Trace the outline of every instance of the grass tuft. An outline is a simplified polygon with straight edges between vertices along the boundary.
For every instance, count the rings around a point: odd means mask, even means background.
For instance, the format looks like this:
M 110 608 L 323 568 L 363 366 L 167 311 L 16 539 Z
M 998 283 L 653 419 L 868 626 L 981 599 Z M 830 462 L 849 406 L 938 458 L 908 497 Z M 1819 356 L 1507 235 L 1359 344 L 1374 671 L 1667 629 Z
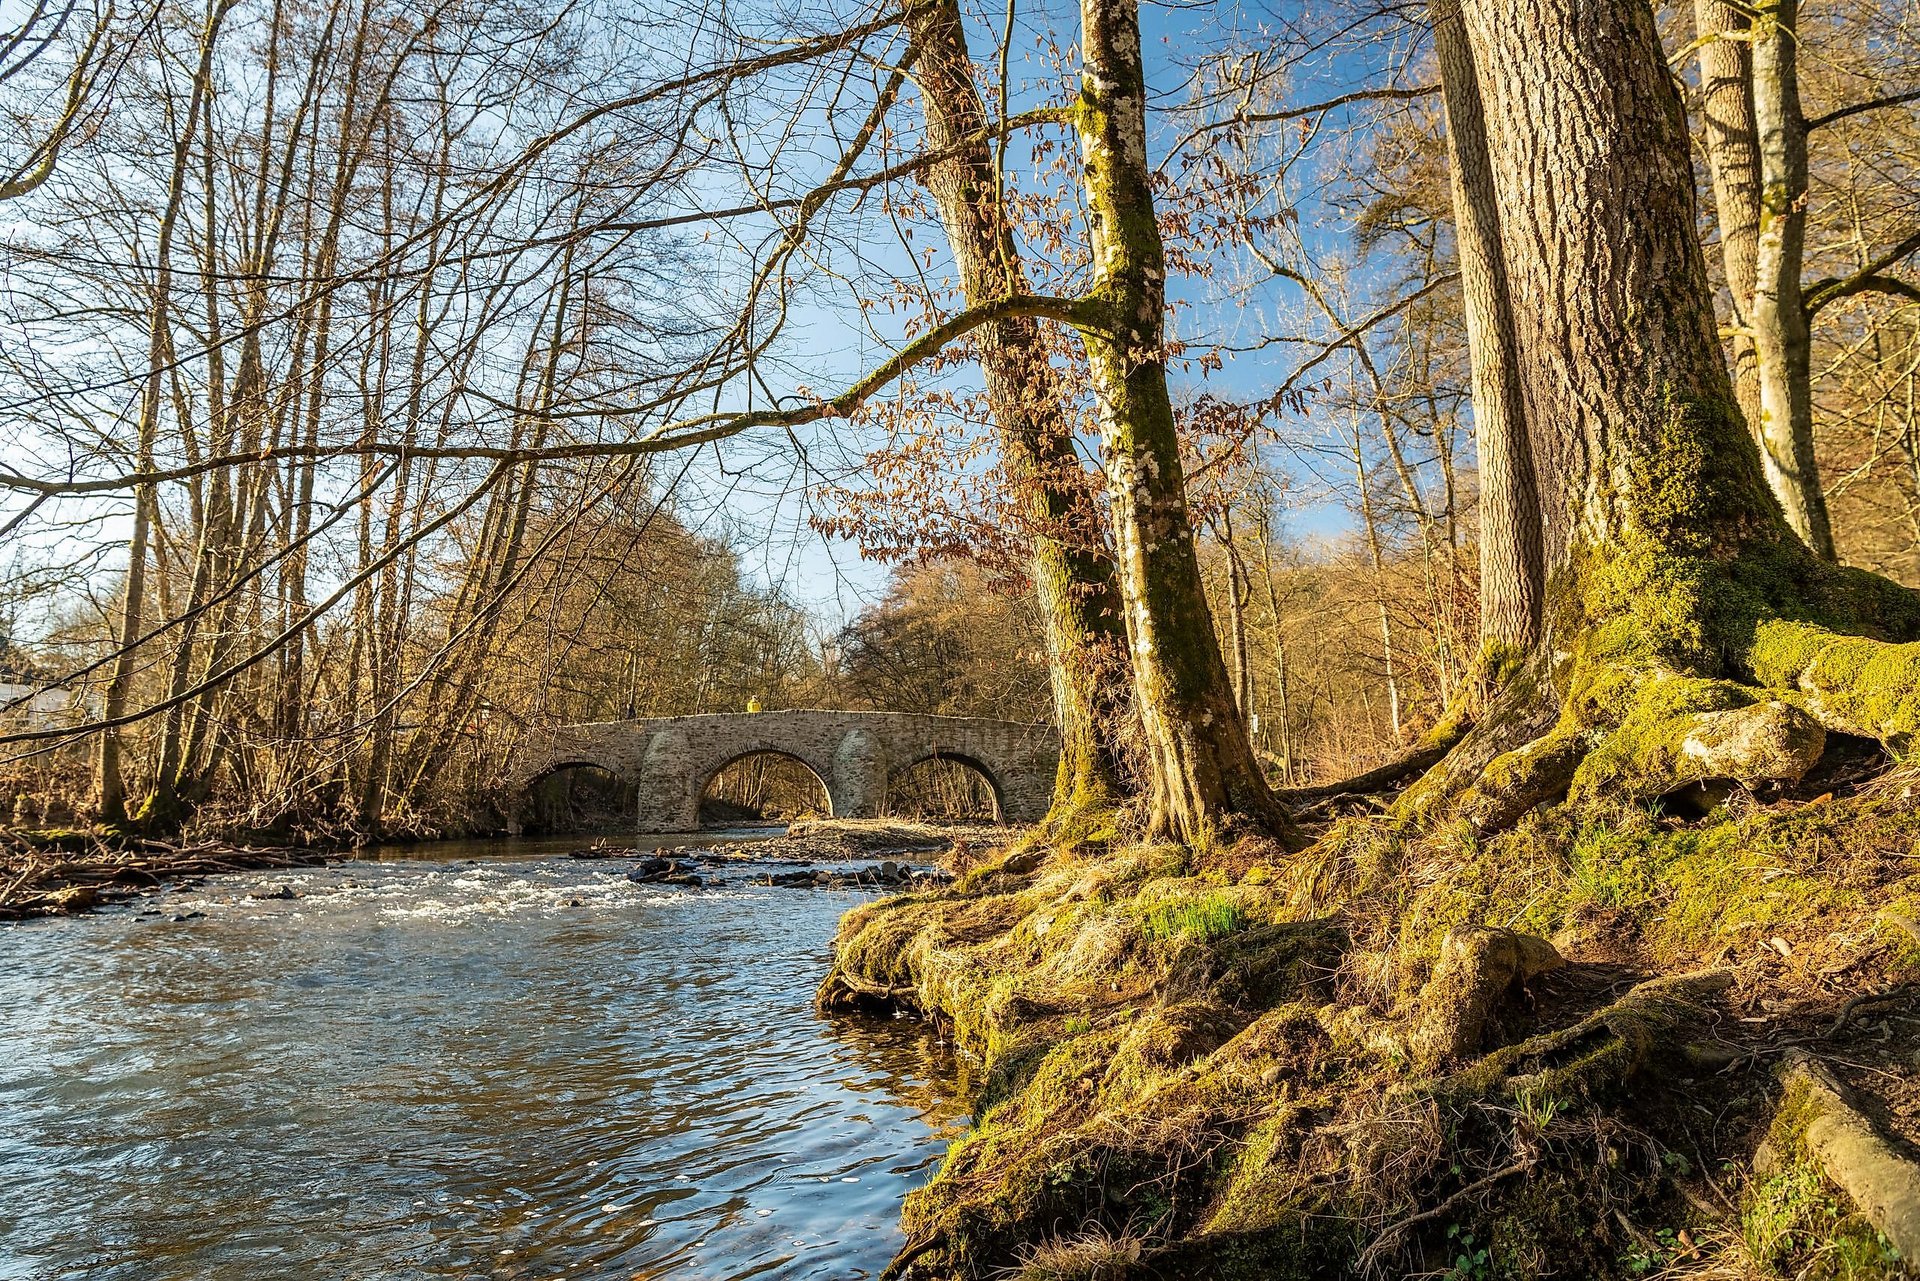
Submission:
M 1056 1238 L 1019 1250 L 1016 1281 L 1115 1281 L 1127 1275 L 1140 1258 L 1143 1242 L 1124 1232 L 1115 1235 L 1096 1223 L 1075 1235 Z
M 1247 926 L 1247 917 L 1239 901 L 1227 893 L 1217 891 L 1192 899 L 1158 903 L 1146 909 L 1141 921 L 1143 932 L 1151 942 L 1167 942 L 1187 938 L 1208 942 L 1236 933 Z

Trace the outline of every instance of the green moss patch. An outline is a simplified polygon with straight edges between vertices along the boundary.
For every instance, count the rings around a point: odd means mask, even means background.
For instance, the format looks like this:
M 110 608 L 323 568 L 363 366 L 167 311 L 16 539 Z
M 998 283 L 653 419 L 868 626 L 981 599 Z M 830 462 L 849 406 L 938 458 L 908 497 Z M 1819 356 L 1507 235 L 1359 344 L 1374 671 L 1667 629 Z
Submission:
M 906 989 L 975 1062 L 977 1124 L 904 1212 L 909 1239 L 929 1244 L 909 1276 L 1065 1275 L 1070 1264 L 1133 1279 L 1193 1266 L 1219 1278 L 1340 1275 L 1391 1224 L 1521 1162 L 1529 1172 L 1391 1240 L 1377 1264 L 1427 1267 L 1470 1238 L 1478 1276 L 1536 1276 L 1574 1259 L 1591 1276 L 1625 1275 L 1660 1251 L 1614 1229 L 1617 1211 L 1644 1205 L 1666 1175 L 1636 1128 L 1614 1117 L 1648 1102 L 1650 1084 L 1692 1071 L 1683 1049 L 1712 1018 L 1713 990 L 1658 986 L 1575 1009 L 1433 1081 L 1405 1050 L 1420 993 L 1449 930 L 1485 925 L 1553 938 L 1579 965 L 1583 940 L 1598 939 L 1646 972 L 1694 970 L 1725 957 L 1777 958 L 1774 937 L 1811 949 L 1831 933 L 1868 938 L 1875 912 L 1920 896 L 1909 857 L 1920 845 L 1915 802 L 1886 787 L 1847 800 L 1714 815 L 1686 824 L 1614 798 L 1538 810 L 1501 835 L 1483 839 L 1461 824 L 1420 829 L 1397 817 L 1347 821 L 1307 852 L 1258 851 L 1259 877 L 1235 870 L 1245 851 L 1221 849 L 1206 859 L 1174 846 L 1054 851 L 1026 873 L 997 869 L 944 891 L 866 905 L 846 917 L 822 999 L 831 1005 L 852 984 Z M 1714 704 L 1723 687 L 1699 682 L 1672 688 L 1677 709 Z
M 1748 1190 L 1741 1209 L 1740 1228 L 1745 1248 L 1754 1262 L 1778 1275 L 1808 1278 L 1812 1281 L 1887 1281 L 1909 1275 L 1885 1240 L 1837 1197 L 1814 1165 L 1796 1161 L 1772 1176 L 1756 1181 Z

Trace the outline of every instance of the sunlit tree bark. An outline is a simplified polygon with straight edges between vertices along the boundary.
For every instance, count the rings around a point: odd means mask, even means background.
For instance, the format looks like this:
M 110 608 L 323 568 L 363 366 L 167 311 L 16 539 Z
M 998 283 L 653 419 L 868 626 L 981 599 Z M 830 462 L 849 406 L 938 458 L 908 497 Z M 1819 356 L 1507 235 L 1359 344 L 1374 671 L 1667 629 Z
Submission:
M 1732 347 L 1736 396 L 1759 446 L 1764 473 L 1790 525 L 1817 554 L 1830 561 L 1837 554 L 1814 448 L 1810 322 L 1802 282 L 1808 209 L 1807 129 L 1798 89 L 1798 0 L 1771 0 L 1748 13 L 1716 0 L 1695 0 L 1706 151 L 1720 227 L 1722 253 L 1735 319 Z
M 1770 685 L 1816 690 L 1845 671 L 1870 681 L 1889 674 L 1822 666 L 1833 645 L 1885 649 L 1880 640 L 1840 636 L 1845 631 L 1906 638 L 1920 622 L 1916 598 L 1879 578 L 1834 569 L 1808 551 L 1783 516 L 1738 409 L 1716 334 L 1703 256 L 1695 229 L 1694 185 L 1683 113 L 1645 0 L 1553 0 L 1523 9 L 1499 0 L 1465 0 L 1462 10 L 1487 111 L 1489 151 L 1512 295 L 1531 434 L 1542 492 L 1548 590 L 1545 633 L 1522 697 L 1538 701 L 1470 736 L 1452 760 L 1475 779 L 1466 806 L 1486 826 L 1573 789 L 1574 797 L 1661 788 L 1685 763 L 1675 744 L 1714 712 L 1760 728 L 1753 756 L 1726 764 L 1736 778 L 1796 777 L 1819 751 L 1819 722 L 1844 728 L 1854 690 L 1817 693 L 1804 709 L 1766 694 Z M 1500 768 L 1479 770 L 1488 743 L 1514 749 Z M 1880 692 L 1898 706 L 1913 694 L 1896 687 Z
M 1732 302 L 1731 352 L 1736 395 L 1749 425 L 1760 422 L 1758 367 L 1751 328 L 1752 296 L 1760 216 L 1758 159 L 1755 139 L 1750 22 L 1746 12 L 1722 0 L 1695 0 L 1704 149 L 1712 185 L 1721 256 Z
M 1481 632 L 1484 644 L 1511 653 L 1525 652 L 1538 640 L 1544 580 L 1539 503 L 1501 233 L 1500 214 L 1488 157 L 1484 108 L 1457 0 L 1437 0 L 1430 7 L 1446 112 L 1451 183 L 1462 292 L 1472 361 L 1474 420 L 1480 479 Z
M 1195 841 L 1237 816 L 1281 832 L 1289 822 L 1257 764 L 1218 643 L 1198 568 L 1176 426 L 1164 366 L 1166 260 L 1154 207 L 1145 122 L 1145 85 L 1136 0 L 1085 0 L 1081 7 L 1083 73 L 1073 119 L 1080 142 L 1095 278 L 1082 325 L 1098 406 L 1130 646 L 1135 704 L 1143 724 L 1152 771 L 1151 829 Z
M 1076 452 L 1067 392 L 1051 360 L 1037 320 L 1012 316 L 985 326 L 975 338 L 1001 451 L 1033 526 L 1031 570 L 1043 617 L 1063 753 L 1054 802 L 1056 817 L 1082 805 L 1101 805 L 1126 789 L 1118 743 L 1124 711 L 1125 632 L 1112 561 L 1101 544 L 1103 524 Z M 926 181 L 935 198 L 969 305 L 1031 292 L 1006 209 L 960 12 L 954 0 L 938 0 L 908 11 L 917 56 L 915 76 L 925 104 L 928 148 L 947 157 L 929 168 Z

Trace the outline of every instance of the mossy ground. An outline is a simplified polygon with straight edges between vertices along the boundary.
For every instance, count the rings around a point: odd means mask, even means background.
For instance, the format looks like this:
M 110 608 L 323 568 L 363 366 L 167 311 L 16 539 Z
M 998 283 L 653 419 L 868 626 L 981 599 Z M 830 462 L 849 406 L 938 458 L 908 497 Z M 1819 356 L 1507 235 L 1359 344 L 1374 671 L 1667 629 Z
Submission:
M 941 1024 L 977 1069 L 976 1124 L 904 1210 L 912 1277 L 1126 1277 L 1551 1276 L 1899 1275 L 1843 1211 L 1818 1210 L 1808 1189 L 1747 1180 L 1743 1171 L 1774 1104 L 1771 1058 L 1780 1041 L 1818 1035 L 1850 994 L 1913 975 L 1920 944 L 1894 920 L 1920 902 L 1920 803 L 1902 774 L 1845 796 L 1761 805 L 1745 797 L 1686 820 L 1627 802 L 1544 808 L 1491 839 L 1459 826 L 1417 829 L 1401 818 L 1348 819 L 1300 854 L 1257 839 L 1200 850 L 1131 843 L 1109 824 L 1098 841 L 1018 848 L 942 892 L 870 903 L 845 918 L 823 1002 L 856 1005 L 884 989 Z M 1573 964 L 1538 981 L 1499 1049 L 1422 1074 L 1406 1049 L 1424 985 L 1449 929 L 1486 925 L 1549 936 Z M 1638 988 L 1646 999 L 1619 1000 L 1636 982 L 1719 968 L 1719 985 Z

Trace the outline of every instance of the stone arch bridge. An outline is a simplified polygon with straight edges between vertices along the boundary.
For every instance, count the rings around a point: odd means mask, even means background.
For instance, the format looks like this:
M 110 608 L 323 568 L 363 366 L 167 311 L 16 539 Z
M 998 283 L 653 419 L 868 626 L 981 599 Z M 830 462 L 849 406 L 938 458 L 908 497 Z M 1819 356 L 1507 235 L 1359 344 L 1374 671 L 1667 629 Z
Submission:
M 712 714 L 571 725 L 536 731 L 516 754 L 509 771 L 509 790 L 521 799 L 545 774 L 574 765 L 603 769 L 637 792 L 639 833 L 695 831 L 700 799 L 712 778 L 730 763 L 769 752 L 797 759 L 822 781 L 835 817 L 879 816 L 893 774 L 930 759 L 950 759 L 978 770 L 991 786 L 1001 822 L 1036 822 L 1048 809 L 1058 761 L 1058 741 L 1052 727 L 980 718 L 858 711 L 790 710 L 764 712 Z

